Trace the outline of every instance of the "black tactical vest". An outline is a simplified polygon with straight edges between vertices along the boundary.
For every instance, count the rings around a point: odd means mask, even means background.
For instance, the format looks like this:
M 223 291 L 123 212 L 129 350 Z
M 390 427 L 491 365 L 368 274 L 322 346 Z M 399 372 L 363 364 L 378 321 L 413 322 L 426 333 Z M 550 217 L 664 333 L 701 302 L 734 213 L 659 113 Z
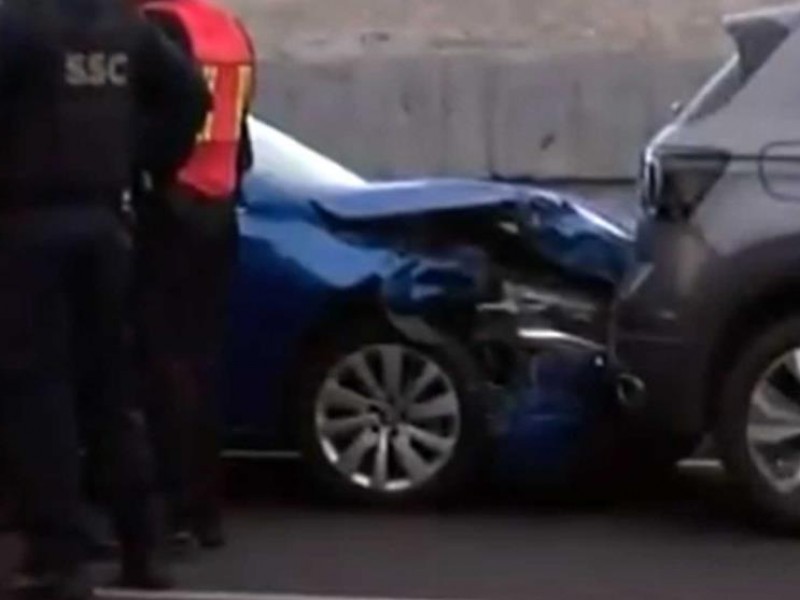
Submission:
M 132 78 L 135 45 L 139 25 L 126 11 L 114 8 L 117 0 L 93 0 L 97 7 L 88 18 L 73 14 L 57 0 L 42 0 L 35 10 L 23 10 L 25 20 L 31 27 L 35 50 L 27 62 L 28 73 L 7 110 L 9 114 L 0 114 L 5 124 L 0 130 L 6 138 L 0 141 L 0 186 L 5 185 L 18 192 L 44 195 L 64 193 L 116 192 L 128 186 L 131 178 L 134 147 L 134 105 Z

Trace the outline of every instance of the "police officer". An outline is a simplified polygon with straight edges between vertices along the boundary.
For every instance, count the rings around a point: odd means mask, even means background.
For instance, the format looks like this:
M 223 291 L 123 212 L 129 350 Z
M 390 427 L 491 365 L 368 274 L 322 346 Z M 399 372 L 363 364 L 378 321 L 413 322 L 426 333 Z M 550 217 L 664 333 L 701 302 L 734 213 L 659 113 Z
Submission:
M 78 412 L 91 415 L 90 450 L 103 460 L 103 476 L 122 549 L 121 585 L 154 588 L 168 584 L 153 566 L 153 523 L 149 514 L 147 449 L 141 436 L 141 423 L 125 398 L 130 384 L 123 325 L 130 264 L 131 240 L 120 210 L 122 194 L 139 168 L 168 171 L 177 167 L 189 152 L 207 109 L 206 87 L 195 69 L 164 38 L 117 0 L 6 0 L 0 8 L 0 439 L 23 510 L 22 525 L 39 572 L 38 591 L 45 598 L 80 600 L 91 596 L 83 574 Z M 159 147 L 143 153 L 157 138 Z
M 247 120 L 254 85 L 255 56 L 249 35 L 237 18 L 229 11 L 206 0 L 138 0 L 143 12 L 203 69 L 214 103 L 191 157 L 173 181 L 160 182 L 154 191 L 162 201 L 154 204 L 163 209 L 143 227 L 142 277 L 140 289 L 144 295 L 142 324 L 147 340 L 147 370 L 152 387 L 145 394 L 156 437 L 163 486 L 167 495 L 174 541 L 182 544 L 195 538 L 203 547 L 216 548 L 224 544 L 221 515 L 218 419 L 214 412 L 229 278 L 237 241 L 235 206 L 242 177 L 252 162 Z

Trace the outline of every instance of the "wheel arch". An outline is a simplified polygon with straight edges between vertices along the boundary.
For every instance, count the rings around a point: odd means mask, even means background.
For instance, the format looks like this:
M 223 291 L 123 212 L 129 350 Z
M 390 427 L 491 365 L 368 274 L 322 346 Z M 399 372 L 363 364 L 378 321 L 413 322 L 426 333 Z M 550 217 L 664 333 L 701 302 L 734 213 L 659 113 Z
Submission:
M 320 342 L 337 334 L 337 330 L 342 330 L 352 326 L 366 326 L 358 323 L 367 323 L 371 326 L 380 326 L 388 323 L 378 297 L 363 290 L 359 290 L 343 295 L 330 303 L 314 322 L 312 322 L 299 342 L 297 350 L 281 382 L 281 428 L 284 444 L 294 450 L 298 447 L 299 439 L 298 423 L 299 417 L 296 395 L 307 362 L 305 358 Z
M 732 312 L 731 316 L 725 320 L 714 347 L 709 367 L 704 380 L 704 397 L 706 401 L 706 429 L 715 427 L 719 412 L 721 388 L 723 384 L 723 375 L 733 364 L 745 345 L 761 330 L 795 312 L 800 313 L 800 280 L 782 282 L 749 299 Z

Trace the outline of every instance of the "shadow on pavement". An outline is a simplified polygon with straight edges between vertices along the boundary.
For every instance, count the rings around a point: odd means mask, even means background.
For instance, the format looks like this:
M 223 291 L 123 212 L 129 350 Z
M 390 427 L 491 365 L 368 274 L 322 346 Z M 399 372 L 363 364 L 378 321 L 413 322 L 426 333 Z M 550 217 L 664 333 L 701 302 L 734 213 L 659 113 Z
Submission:
M 414 506 L 405 508 L 343 505 L 317 496 L 305 482 L 299 464 L 292 461 L 278 462 L 232 461 L 227 464 L 229 506 L 234 510 L 292 510 L 311 511 L 319 514 L 372 516 L 401 515 L 464 517 L 499 514 L 532 520 L 569 516 L 589 515 L 636 519 L 642 522 L 654 521 L 659 528 L 670 527 L 682 529 L 713 529 L 736 531 L 753 535 L 766 534 L 773 536 L 776 532 L 764 530 L 752 515 L 742 497 L 726 480 L 720 468 L 681 469 L 658 479 L 640 480 L 605 485 L 602 481 L 590 487 L 575 487 L 571 488 L 532 484 L 512 485 L 494 482 L 476 483 L 461 497 L 431 506 Z

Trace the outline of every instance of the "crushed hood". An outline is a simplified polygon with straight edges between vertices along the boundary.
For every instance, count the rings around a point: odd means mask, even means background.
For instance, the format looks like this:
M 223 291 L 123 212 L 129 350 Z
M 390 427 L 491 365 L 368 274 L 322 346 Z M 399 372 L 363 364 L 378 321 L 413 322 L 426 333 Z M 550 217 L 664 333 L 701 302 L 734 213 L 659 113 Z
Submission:
M 366 187 L 334 191 L 313 200 L 314 206 L 324 214 L 337 220 L 357 222 L 410 218 L 438 213 L 456 212 L 514 205 L 520 203 L 533 205 L 543 213 L 578 213 L 585 220 L 620 237 L 630 237 L 635 224 L 635 211 L 608 211 L 606 202 L 597 202 L 571 194 L 563 193 L 550 189 L 476 180 L 446 179 L 422 179 L 409 181 L 378 183 L 369 183 Z
M 346 221 L 365 221 L 411 217 L 446 212 L 485 208 L 514 202 L 524 198 L 524 192 L 512 185 L 474 180 L 444 179 L 425 179 L 409 181 L 374 183 L 365 188 L 345 190 L 328 195 L 313 202 L 327 216 Z
M 517 206 L 526 209 L 529 216 L 520 234 L 531 240 L 540 254 L 551 262 L 570 272 L 615 283 L 622 277 L 631 264 L 635 221 L 635 204 L 627 213 L 611 215 L 597 207 L 605 202 L 596 202 L 542 188 L 490 182 L 452 179 L 431 179 L 396 183 L 377 183 L 358 190 L 349 190 L 330 194 L 313 202 L 317 209 L 330 218 L 344 222 L 363 223 L 408 219 L 468 211 Z

